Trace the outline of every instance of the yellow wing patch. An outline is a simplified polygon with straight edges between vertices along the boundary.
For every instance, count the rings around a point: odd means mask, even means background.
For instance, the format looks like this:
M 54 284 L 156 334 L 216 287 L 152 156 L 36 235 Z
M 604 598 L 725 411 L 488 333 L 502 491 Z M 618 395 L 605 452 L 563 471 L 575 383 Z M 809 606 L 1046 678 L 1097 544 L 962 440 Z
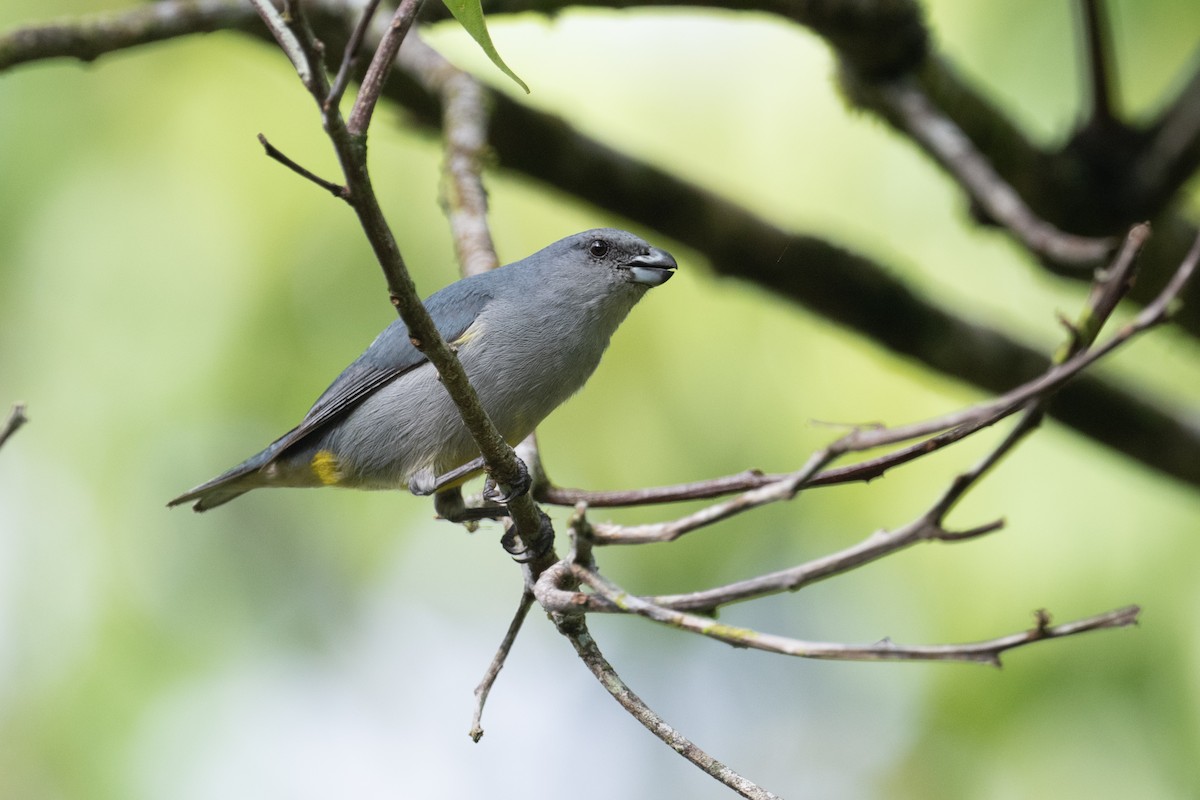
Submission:
M 325 485 L 335 485 L 343 479 L 343 474 L 338 458 L 329 450 L 323 450 L 317 452 L 310 461 L 311 469 L 320 482 Z
M 477 337 L 482 331 L 482 327 L 477 319 L 458 337 L 449 343 L 452 347 L 457 348 L 462 346 L 468 343 Z

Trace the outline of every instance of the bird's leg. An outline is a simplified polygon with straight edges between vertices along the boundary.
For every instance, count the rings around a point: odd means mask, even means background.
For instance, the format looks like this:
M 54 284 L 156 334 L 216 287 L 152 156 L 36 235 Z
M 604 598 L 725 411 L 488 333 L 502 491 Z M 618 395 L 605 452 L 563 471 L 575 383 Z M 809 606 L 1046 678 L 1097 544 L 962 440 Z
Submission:
M 480 507 L 469 507 L 465 504 L 460 487 L 455 486 L 435 492 L 434 501 L 435 509 L 439 516 L 451 522 L 458 523 L 469 523 L 485 519 L 491 520 L 508 517 L 509 513 L 508 509 L 499 505 Z
M 424 496 L 438 492 L 462 483 L 484 469 L 485 463 L 483 457 L 478 457 L 441 475 L 435 475 L 430 468 L 422 469 L 409 480 L 409 491 L 415 495 Z

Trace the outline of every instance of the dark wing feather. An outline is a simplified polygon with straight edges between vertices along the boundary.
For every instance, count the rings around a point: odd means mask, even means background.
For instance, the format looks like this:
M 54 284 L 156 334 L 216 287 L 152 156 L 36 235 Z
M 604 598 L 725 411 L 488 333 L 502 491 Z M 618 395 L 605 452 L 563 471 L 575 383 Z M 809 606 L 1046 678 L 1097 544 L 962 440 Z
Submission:
M 281 437 L 272 447 L 276 455 L 349 412 L 367 397 L 407 372 L 425 363 L 428 359 L 412 344 L 408 329 L 401 320 L 396 320 L 381 333 L 365 352 L 342 372 L 316 401 L 299 426 Z M 425 303 L 439 332 L 447 342 L 453 342 L 463 335 L 492 297 L 489 287 L 491 272 L 477 277 L 465 279 L 432 295 Z

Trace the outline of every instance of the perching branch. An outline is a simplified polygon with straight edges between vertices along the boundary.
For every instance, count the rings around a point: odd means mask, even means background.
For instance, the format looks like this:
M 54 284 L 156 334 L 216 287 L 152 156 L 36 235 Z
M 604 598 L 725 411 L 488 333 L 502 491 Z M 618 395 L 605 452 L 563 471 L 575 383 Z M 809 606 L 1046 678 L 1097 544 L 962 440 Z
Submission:
M 391 300 L 408 329 L 413 342 L 435 367 L 488 465 L 488 469 L 502 485 L 519 485 L 523 468 L 512 451 L 486 415 L 459 362 L 434 325 L 417 292 L 373 189 L 366 160 L 366 134 L 370 119 L 397 51 L 421 6 L 421 0 L 403 0 L 381 40 L 347 126 L 336 103 L 329 102 L 331 89 L 321 58 L 322 46 L 318 43 L 298 5 L 293 7 L 290 24 L 267 0 L 253 0 L 256 9 L 289 56 L 321 112 L 325 128 L 342 167 L 346 190 L 343 197 L 354 209 L 387 280 Z M 531 497 L 522 494 L 508 505 L 517 536 L 524 540 L 523 549 L 553 563 L 552 548 L 542 548 L 544 515 L 537 509 Z

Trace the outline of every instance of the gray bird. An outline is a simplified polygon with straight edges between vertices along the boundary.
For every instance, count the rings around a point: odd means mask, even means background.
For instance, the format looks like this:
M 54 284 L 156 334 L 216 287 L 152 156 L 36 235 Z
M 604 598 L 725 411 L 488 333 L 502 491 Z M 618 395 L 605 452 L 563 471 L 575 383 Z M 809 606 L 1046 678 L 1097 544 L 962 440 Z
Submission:
M 581 388 L 594 371 L 615 330 L 646 291 L 667 281 L 677 265 L 672 256 L 629 232 L 599 228 L 564 238 L 520 261 L 452 283 L 424 301 L 440 334 L 453 346 L 488 415 L 510 445 L 520 442 L 552 411 Z M 169 507 L 193 501 L 196 512 L 217 507 L 255 488 L 339 486 L 360 489 L 408 489 L 416 495 L 436 493 L 435 506 L 444 517 L 460 520 L 493 515 L 464 508 L 459 486 L 480 470 L 479 451 L 433 367 L 411 341 L 406 325 L 397 319 L 322 394 L 299 425 L 244 462 L 170 501 Z

